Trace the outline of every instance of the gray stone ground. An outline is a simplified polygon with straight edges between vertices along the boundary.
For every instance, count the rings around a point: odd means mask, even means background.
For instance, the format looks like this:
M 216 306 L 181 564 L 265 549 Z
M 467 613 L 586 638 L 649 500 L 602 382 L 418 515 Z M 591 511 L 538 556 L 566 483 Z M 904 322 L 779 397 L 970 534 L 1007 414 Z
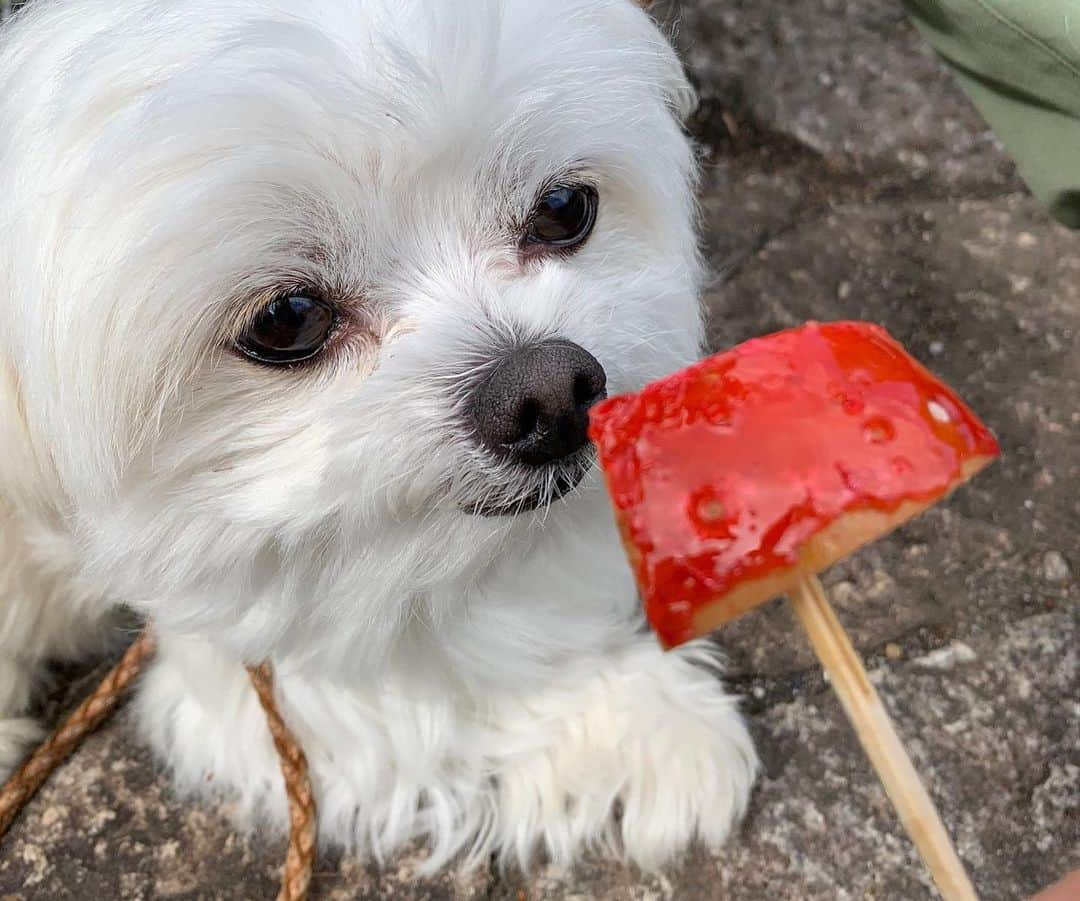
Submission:
M 693 125 L 708 159 L 703 194 L 709 256 L 718 276 L 707 296 L 712 340 L 717 347 L 810 318 L 861 317 L 881 322 L 954 385 L 992 424 L 1004 445 L 1004 460 L 945 504 L 831 571 L 825 580 L 936 799 L 985 901 L 1020 899 L 1080 862 L 1080 701 L 1076 662 L 1080 551 L 1080 256 L 1077 236 L 1056 226 L 1029 200 L 995 141 L 889 0 L 688 0 L 659 12 L 675 29 L 703 98 Z M 446 875 L 434 880 L 415 879 L 409 857 L 378 872 L 346 859 L 321 862 L 316 899 L 719 899 L 725 901 L 815 899 L 927 899 L 935 896 L 786 607 L 776 602 L 724 631 L 735 684 L 743 690 L 767 770 L 741 831 L 722 852 L 697 852 L 662 875 L 643 875 L 607 861 L 588 861 L 572 873 Z M 222 811 L 181 803 L 121 717 L 95 736 L 33 802 L 2 847 L 0 894 L 3 899 L 273 898 L 280 846 L 232 833 Z M 69 695 L 95 678 L 83 674 Z

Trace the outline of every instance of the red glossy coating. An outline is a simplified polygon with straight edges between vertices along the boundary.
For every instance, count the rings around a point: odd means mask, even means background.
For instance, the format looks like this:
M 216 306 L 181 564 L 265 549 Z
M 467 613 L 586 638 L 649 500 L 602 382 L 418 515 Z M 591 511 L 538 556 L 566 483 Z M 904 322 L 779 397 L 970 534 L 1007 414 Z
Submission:
M 907 354 L 882 328 L 866 322 L 814 323 L 747 342 L 651 384 L 638 393 L 610 398 L 592 410 L 590 434 L 596 445 L 649 619 L 664 644 L 670 647 L 695 637 L 694 612 L 743 582 L 795 564 L 800 546 L 845 513 L 857 510 L 893 511 L 906 500 L 930 504 L 962 480 L 961 469 L 970 460 L 996 457 L 1000 451 L 992 434 L 951 390 Z

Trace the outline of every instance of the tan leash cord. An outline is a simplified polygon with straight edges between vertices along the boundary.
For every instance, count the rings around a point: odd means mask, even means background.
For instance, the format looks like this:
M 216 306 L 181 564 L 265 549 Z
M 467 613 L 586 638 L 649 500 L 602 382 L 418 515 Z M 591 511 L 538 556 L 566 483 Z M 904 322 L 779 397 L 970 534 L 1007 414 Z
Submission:
M 55 769 L 74 752 L 84 739 L 110 715 L 156 649 L 156 641 L 150 630 L 145 630 L 127 650 L 121 659 L 96 688 L 52 733 L 11 776 L 0 791 L 0 838 L 5 835 L 14 819 Z M 290 822 L 289 841 L 278 901 L 306 901 L 315 858 L 316 812 L 305 755 L 282 718 L 273 697 L 273 678 L 269 664 L 256 668 L 248 668 L 251 680 L 267 718 L 268 726 L 280 759 L 289 806 Z
M 280 760 L 288 802 L 290 826 L 288 846 L 278 901 L 305 901 L 312 877 L 316 846 L 316 810 L 306 757 L 298 742 L 281 717 L 273 696 L 273 674 L 268 663 L 255 668 L 248 668 L 252 683 L 265 712 L 269 729 Z
M 99 726 L 114 710 L 128 687 L 139 673 L 145 660 L 153 654 L 156 643 L 150 631 L 144 631 L 127 650 L 121 659 L 96 688 L 55 730 L 12 775 L 0 790 L 0 837 L 5 834 L 15 817 L 51 774 L 79 745 L 85 737 Z

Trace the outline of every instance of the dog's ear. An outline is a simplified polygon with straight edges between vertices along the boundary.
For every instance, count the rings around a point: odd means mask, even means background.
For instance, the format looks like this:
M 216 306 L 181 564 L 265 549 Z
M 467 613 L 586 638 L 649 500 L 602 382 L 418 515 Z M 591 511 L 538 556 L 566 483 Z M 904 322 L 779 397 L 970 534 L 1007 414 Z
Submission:
M 680 62 L 676 57 L 673 70 L 669 78 L 667 95 L 671 107 L 681 122 L 685 123 L 696 110 L 699 102 L 697 92 L 689 80 L 685 70 Z
M 690 83 L 681 62 L 672 49 L 671 56 L 671 64 L 665 86 L 669 104 L 681 121 L 685 122 L 693 113 L 698 105 L 698 97 L 696 91 Z M 634 4 L 649 13 L 655 4 L 654 0 L 631 0 Z

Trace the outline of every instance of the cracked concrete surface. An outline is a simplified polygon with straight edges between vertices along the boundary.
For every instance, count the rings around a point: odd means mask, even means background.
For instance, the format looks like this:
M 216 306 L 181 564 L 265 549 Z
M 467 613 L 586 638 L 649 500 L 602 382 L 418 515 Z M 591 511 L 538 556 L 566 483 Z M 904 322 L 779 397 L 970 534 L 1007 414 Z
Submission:
M 703 197 L 708 253 L 717 277 L 707 293 L 711 342 L 718 347 L 809 318 L 866 318 L 880 322 L 960 391 L 991 424 L 1003 443 L 1004 459 L 944 504 L 830 571 L 824 581 L 900 728 L 986 901 L 1020 899 L 1080 863 L 1080 698 L 1077 675 L 1080 527 L 1080 243 L 1031 202 L 996 142 L 890 0 L 683 0 L 657 9 L 675 30 L 703 100 L 692 124 L 706 159 Z M 606 860 L 589 860 L 572 872 L 446 874 L 437 879 L 416 879 L 409 855 L 378 872 L 349 859 L 320 861 L 316 899 L 722 899 L 922 899 L 936 897 L 787 608 L 776 601 L 723 631 L 733 682 L 744 694 L 766 770 L 746 821 L 727 849 L 695 853 L 660 875 L 643 875 Z M 58 773 L 15 826 L 0 857 L 0 898 L 267 898 L 275 895 L 279 845 L 233 834 L 222 811 L 177 801 L 163 775 L 118 717 Z

